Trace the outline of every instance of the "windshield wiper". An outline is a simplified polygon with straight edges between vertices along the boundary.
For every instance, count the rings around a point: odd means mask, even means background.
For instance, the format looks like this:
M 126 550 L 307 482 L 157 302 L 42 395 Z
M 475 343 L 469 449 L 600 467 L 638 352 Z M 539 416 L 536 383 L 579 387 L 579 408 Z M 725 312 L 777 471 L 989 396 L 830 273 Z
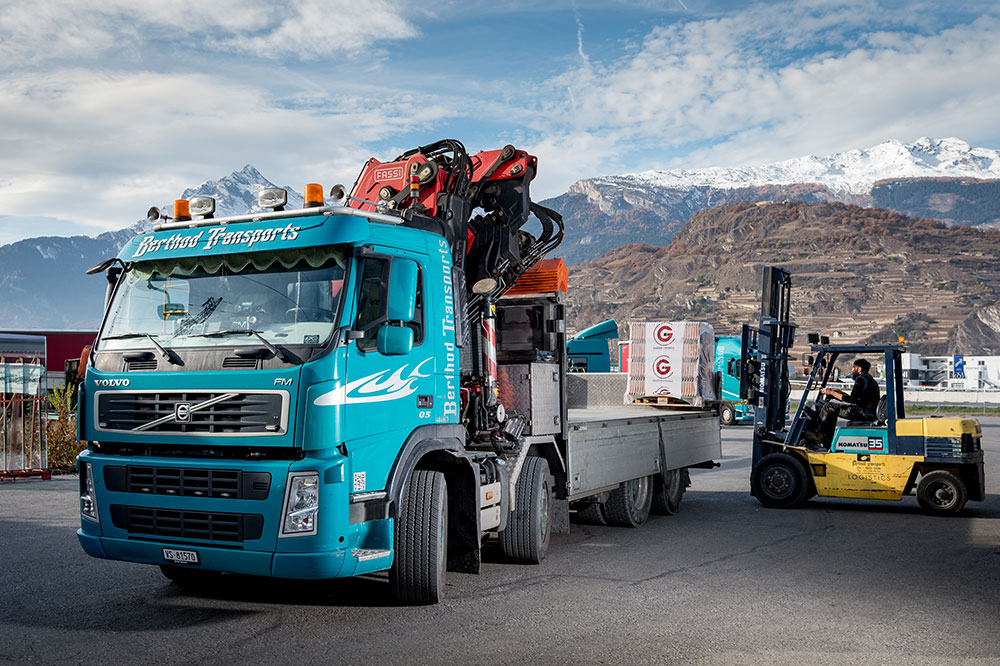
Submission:
M 148 338 L 160 353 L 162 357 L 170 363 L 176 365 L 183 365 L 183 361 L 176 353 L 160 344 L 153 336 L 145 332 L 132 332 L 102 337 L 102 340 L 110 340 L 134 338 L 144 337 Z
M 194 334 L 188 337 L 221 337 L 240 334 L 256 336 L 270 352 L 280 360 L 284 362 L 293 363 L 297 360 L 292 355 L 282 350 L 268 340 L 258 331 L 253 329 L 248 328 L 246 329 L 230 329 L 198 334 Z

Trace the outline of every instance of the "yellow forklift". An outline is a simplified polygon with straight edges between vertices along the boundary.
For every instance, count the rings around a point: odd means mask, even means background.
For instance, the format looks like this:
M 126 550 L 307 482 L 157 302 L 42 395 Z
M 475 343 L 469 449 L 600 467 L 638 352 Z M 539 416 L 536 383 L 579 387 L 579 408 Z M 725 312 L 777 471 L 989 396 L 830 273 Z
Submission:
M 788 352 L 794 343 L 795 327 L 790 321 L 791 274 L 777 267 L 764 267 L 761 314 L 758 328 L 743 326 L 741 396 L 755 406 L 751 492 L 764 506 L 783 508 L 798 507 L 813 496 L 897 500 L 915 491 L 920 506 L 931 515 L 956 515 L 968 501 L 985 500 L 985 479 L 980 424 L 973 418 L 906 418 L 902 385 L 901 352 L 897 345 L 831 345 L 825 335 L 809 334 L 812 353 L 810 374 L 794 415 L 786 427 L 788 400 L 791 389 L 788 374 Z M 824 400 L 830 399 L 819 392 L 833 379 L 838 359 L 852 359 L 860 355 L 875 355 L 884 365 L 885 388 L 873 421 L 839 421 L 828 449 L 816 450 L 807 447 L 802 434 L 807 427 L 814 427 Z

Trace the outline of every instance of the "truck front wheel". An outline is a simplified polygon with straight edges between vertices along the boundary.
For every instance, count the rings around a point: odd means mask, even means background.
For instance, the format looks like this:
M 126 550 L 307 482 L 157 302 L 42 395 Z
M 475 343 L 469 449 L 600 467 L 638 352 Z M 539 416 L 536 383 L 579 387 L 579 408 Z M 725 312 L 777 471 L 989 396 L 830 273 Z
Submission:
M 447 491 L 445 476 L 440 472 L 429 470 L 415 470 L 411 475 L 399 513 L 395 521 L 395 557 L 389 578 L 393 596 L 398 600 L 410 603 L 430 604 L 439 602 L 443 598 L 447 562 L 448 516 Z
M 916 492 L 918 502 L 925 512 L 934 515 L 949 515 L 957 513 L 963 508 L 968 498 L 967 490 L 963 482 L 956 476 L 950 472 L 943 470 L 936 470 L 923 475 L 917 487 Z
M 735 409 L 733 405 L 729 403 L 723 403 L 720 408 L 719 415 L 720 413 L 720 421 L 722 425 L 729 426 L 734 425 L 736 421 Z
M 514 501 L 514 510 L 509 517 L 507 527 L 499 535 L 500 545 L 505 556 L 512 562 L 539 564 L 544 558 L 549 544 L 551 533 L 550 508 L 551 504 L 552 480 L 547 462 L 544 458 L 532 456 L 526 459 L 515 487 L 517 496 Z
M 774 508 L 791 508 L 799 506 L 806 501 L 809 487 L 805 469 L 794 457 L 783 453 L 773 453 L 765 456 L 754 466 L 751 477 L 751 484 L 755 497 L 766 506 Z
M 611 492 L 605 506 L 605 510 L 609 524 L 624 527 L 637 527 L 643 524 L 648 518 L 652 504 L 654 480 L 652 476 L 647 476 L 622 483 L 618 488 Z

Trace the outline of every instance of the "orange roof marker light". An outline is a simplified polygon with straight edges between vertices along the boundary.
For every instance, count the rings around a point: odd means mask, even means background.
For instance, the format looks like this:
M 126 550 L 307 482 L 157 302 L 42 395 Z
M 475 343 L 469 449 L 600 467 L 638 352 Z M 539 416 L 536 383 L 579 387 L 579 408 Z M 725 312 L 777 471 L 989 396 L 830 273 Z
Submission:
M 182 199 L 178 199 L 174 201 L 173 210 L 173 214 L 174 220 L 180 221 L 185 220 L 190 220 L 191 218 L 188 200 Z
M 305 202 L 304 205 L 306 208 L 313 207 L 318 207 L 324 205 L 324 195 L 322 185 L 314 183 L 305 184 L 304 197 Z
M 520 295 L 546 293 L 550 293 L 558 291 L 566 292 L 568 288 L 568 270 L 562 258 L 541 260 L 518 278 L 513 286 L 506 294 L 513 295 Z

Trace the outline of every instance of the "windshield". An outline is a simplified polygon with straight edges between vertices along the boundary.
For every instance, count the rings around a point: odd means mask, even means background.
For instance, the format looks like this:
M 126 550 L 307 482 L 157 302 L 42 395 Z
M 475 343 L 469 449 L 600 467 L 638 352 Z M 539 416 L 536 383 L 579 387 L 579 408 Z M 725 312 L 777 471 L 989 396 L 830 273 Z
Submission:
M 260 337 L 280 345 L 325 344 L 332 335 L 337 317 L 348 249 L 344 245 L 290 250 L 273 253 L 249 253 L 220 256 L 193 257 L 137 263 L 123 275 L 110 307 L 97 349 L 101 351 L 149 349 L 154 341 L 167 348 L 247 345 L 260 346 Z

